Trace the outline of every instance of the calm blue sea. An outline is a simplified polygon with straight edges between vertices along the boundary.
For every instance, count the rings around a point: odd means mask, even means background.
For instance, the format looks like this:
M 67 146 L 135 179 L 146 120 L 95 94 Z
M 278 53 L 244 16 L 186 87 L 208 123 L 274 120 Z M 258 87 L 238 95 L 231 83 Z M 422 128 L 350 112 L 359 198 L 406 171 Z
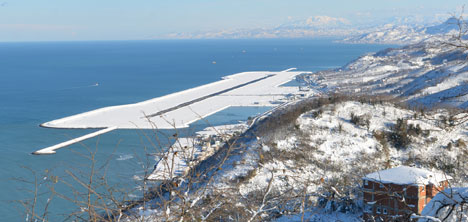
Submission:
M 265 70 L 282 70 L 293 67 L 306 71 L 314 71 L 339 67 L 367 52 L 374 52 L 390 46 L 384 45 L 351 45 L 334 43 L 330 40 L 185 40 L 171 41 L 162 41 L 60 42 L 14 43 L 0 43 L 0 214 L 3 221 L 24 221 L 24 210 L 19 203 L 10 202 L 34 197 L 29 191 L 35 186 L 24 181 L 33 181 L 35 172 L 42 182 L 42 175 L 47 172 L 65 180 L 71 178 L 63 170 L 68 169 L 74 172 L 85 172 L 90 166 L 90 161 L 84 156 L 97 147 L 96 161 L 100 167 L 109 160 L 110 165 L 106 169 L 110 184 L 129 189 L 136 188 L 143 171 L 141 166 L 146 160 L 145 149 L 158 152 L 145 136 L 157 141 L 152 131 L 118 130 L 94 139 L 62 149 L 56 155 L 44 156 L 32 156 L 30 152 L 94 131 L 92 130 L 66 130 L 40 128 L 39 124 L 52 120 L 106 106 L 138 102 L 215 81 L 226 75 L 244 71 Z M 267 108 L 238 108 L 234 107 L 207 118 L 211 124 L 234 123 L 267 110 Z M 61 218 L 61 214 L 75 210 L 58 197 L 54 197 L 48 209 L 53 220 Z M 203 127 L 203 123 L 199 122 L 187 131 L 191 132 Z M 56 189 L 66 192 L 71 189 L 59 183 Z M 38 200 L 43 203 L 50 197 L 44 195 Z M 41 184 L 40 191 L 48 190 Z M 161 139 L 163 144 L 168 140 Z M 166 132 L 169 136 L 174 132 Z

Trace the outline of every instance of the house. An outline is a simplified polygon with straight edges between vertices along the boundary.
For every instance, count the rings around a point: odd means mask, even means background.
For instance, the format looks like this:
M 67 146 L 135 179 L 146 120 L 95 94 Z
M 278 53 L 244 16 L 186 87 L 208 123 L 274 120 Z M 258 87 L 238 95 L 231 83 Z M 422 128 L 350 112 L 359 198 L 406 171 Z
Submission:
M 364 216 L 364 221 L 408 221 L 408 216 L 414 213 L 420 214 L 425 205 L 440 191 L 448 187 L 448 180 L 452 179 L 451 177 L 441 173 L 437 173 L 422 169 L 405 166 L 398 167 L 384 170 L 369 174 L 362 178 L 363 182 Z

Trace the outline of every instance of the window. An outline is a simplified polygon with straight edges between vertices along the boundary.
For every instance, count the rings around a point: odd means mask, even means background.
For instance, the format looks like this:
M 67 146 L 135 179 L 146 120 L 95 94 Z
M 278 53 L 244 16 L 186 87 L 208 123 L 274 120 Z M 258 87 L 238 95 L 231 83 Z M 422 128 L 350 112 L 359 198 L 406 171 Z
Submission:
M 376 213 L 379 214 L 381 214 L 381 208 L 379 207 L 376 208 Z
M 388 214 L 387 208 L 383 208 L 383 214 Z
M 373 205 L 369 204 L 366 204 L 365 207 L 364 212 L 367 213 L 372 213 L 373 211 Z
M 368 186 L 368 180 L 364 180 L 364 185 L 367 186 Z

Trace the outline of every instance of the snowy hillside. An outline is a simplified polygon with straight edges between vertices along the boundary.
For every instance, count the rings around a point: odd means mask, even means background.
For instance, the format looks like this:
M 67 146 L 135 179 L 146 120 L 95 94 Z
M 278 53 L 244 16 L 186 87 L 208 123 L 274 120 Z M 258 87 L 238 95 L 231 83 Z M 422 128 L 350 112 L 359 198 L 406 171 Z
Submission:
M 400 44 L 404 45 L 417 43 L 431 38 L 435 36 L 441 36 L 453 34 L 457 32 L 459 28 L 457 19 L 452 17 L 448 19 L 448 20 L 441 24 L 430 26 L 412 25 L 408 24 L 400 25 L 388 24 L 370 31 L 366 33 L 345 38 L 345 39 L 340 42 L 349 43 L 360 43 L 383 44 Z
M 388 24 L 373 31 L 359 35 L 348 37 L 339 42 L 348 43 L 353 43 L 376 44 L 401 44 L 416 43 L 421 41 L 430 37 L 431 36 L 423 32 L 423 28 L 419 26 L 417 27 L 406 25 L 400 26 L 396 26 L 392 24 Z
M 320 84 L 324 92 L 333 92 L 367 94 L 390 94 L 402 98 L 414 105 L 432 106 L 437 105 L 449 105 L 464 108 L 468 108 L 468 64 L 466 60 L 468 55 L 467 51 L 444 44 L 445 39 L 433 39 L 431 40 L 399 48 L 388 49 L 372 54 L 365 55 L 338 69 L 318 72 L 306 77 L 306 81 Z
M 171 188 L 171 195 L 160 195 L 150 203 L 139 209 L 140 215 L 148 215 L 148 220 L 165 218 L 169 220 L 212 220 L 222 218 L 227 221 L 234 221 L 238 218 L 242 221 L 302 221 L 331 221 L 336 220 L 361 221 L 362 207 L 360 186 L 362 177 L 371 172 L 399 165 L 408 165 L 446 173 L 453 177 L 453 186 L 468 186 L 467 174 L 468 166 L 464 161 L 468 154 L 466 143 L 468 136 L 466 114 L 453 115 L 454 122 L 450 124 L 443 120 L 454 114 L 441 110 L 430 112 L 416 112 L 377 100 L 365 102 L 349 101 L 345 98 L 325 98 L 304 100 L 278 110 L 261 120 L 232 144 L 228 143 L 214 155 L 202 163 L 193 171 Z M 403 135 L 402 140 L 395 140 L 395 135 Z
M 278 175 L 273 182 L 273 186 L 284 191 L 295 190 L 299 193 L 304 189 L 311 195 L 309 200 L 317 206 L 324 200 L 319 197 L 328 193 L 337 193 L 334 209 L 346 208 L 337 212 L 348 212 L 348 215 L 355 215 L 355 209 L 359 204 L 354 205 L 346 198 L 359 199 L 361 177 L 367 173 L 380 169 L 401 165 L 411 165 L 432 170 L 442 170 L 447 173 L 454 176 L 454 186 L 468 186 L 467 176 L 465 172 L 456 169 L 453 164 L 464 162 L 468 151 L 465 142 L 468 138 L 467 123 L 448 129 L 439 123 L 441 113 L 433 113 L 424 115 L 388 104 L 371 104 L 355 102 L 344 102 L 323 106 L 303 114 L 297 119 L 293 130 L 287 130 L 276 132 L 269 132 L 267 137 L 262 138 L 263 150 L 269 150 L 261 154 L 266 157 L 271 156 L 260 168 L 256 170 L 256 175 L 246 184 L 240 186 L 241 192 L 264 190 L 268 183 L 269 175 L 273 172 Z M 389 133 L 393 131 L 398 119 L 404 119 L 409 124 L 420 127 L 421 134 L 413 133 L 406 148 L 397 147 L 395 143 L 389 140 Z M 358 117 L 363 121 L 353 121 L 353 116 Z M 320 212 L 316 207 L 308 210 Z M 322 205 L 326 211 L 327 203 Z

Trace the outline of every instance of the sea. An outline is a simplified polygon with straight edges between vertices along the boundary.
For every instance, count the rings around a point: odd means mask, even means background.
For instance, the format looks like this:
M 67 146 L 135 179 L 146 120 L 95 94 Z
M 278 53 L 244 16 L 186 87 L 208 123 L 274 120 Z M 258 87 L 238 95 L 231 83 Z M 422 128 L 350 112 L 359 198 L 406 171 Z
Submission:
M 106 185 L 124 193 L 128 199 L 140 197 L 142 179 L 155 162 L 154 154 L 164 150 L 173 135 L 184 136 L 189 135 L 208 126 L 238 123 L 266 111 L 272 107 L 232 107 L 209 116 L 206 120 L 193 123 L 190 128 L 163 131 L 145 130 L 119 130 L 61 149 L 54 155 L 31 155 L 32 151 L 49 146 L 95 131 L 91 129 L 52 129 L 39 127 L 41 123 L 103 107 L 139 102 L 216 81 L 224 76 L 245 71 L 278 71 L 294 67 L 303 71 L 315 71 L 338 68 L 365 54 L 396 46 L 390 45 L 352 44 L 335 43 L 333 39 L 263 39 L 259 40 L 172 40 L 116 41 L 50 42 L 24 42 L 0 43 L 0 221 L 23 221 L 31 218 L 33 206 L 34 213 L 53 221 L 67 220 L 67 214 L 82 210 L 73 201 L 84 197 L 80 195 L 84 190 L 79 182 L 89 182 L 89 173 L 93 169 L 99 177 L 92 182 L 105 193 L 106 187 L 100 178 L 106 178 Z

